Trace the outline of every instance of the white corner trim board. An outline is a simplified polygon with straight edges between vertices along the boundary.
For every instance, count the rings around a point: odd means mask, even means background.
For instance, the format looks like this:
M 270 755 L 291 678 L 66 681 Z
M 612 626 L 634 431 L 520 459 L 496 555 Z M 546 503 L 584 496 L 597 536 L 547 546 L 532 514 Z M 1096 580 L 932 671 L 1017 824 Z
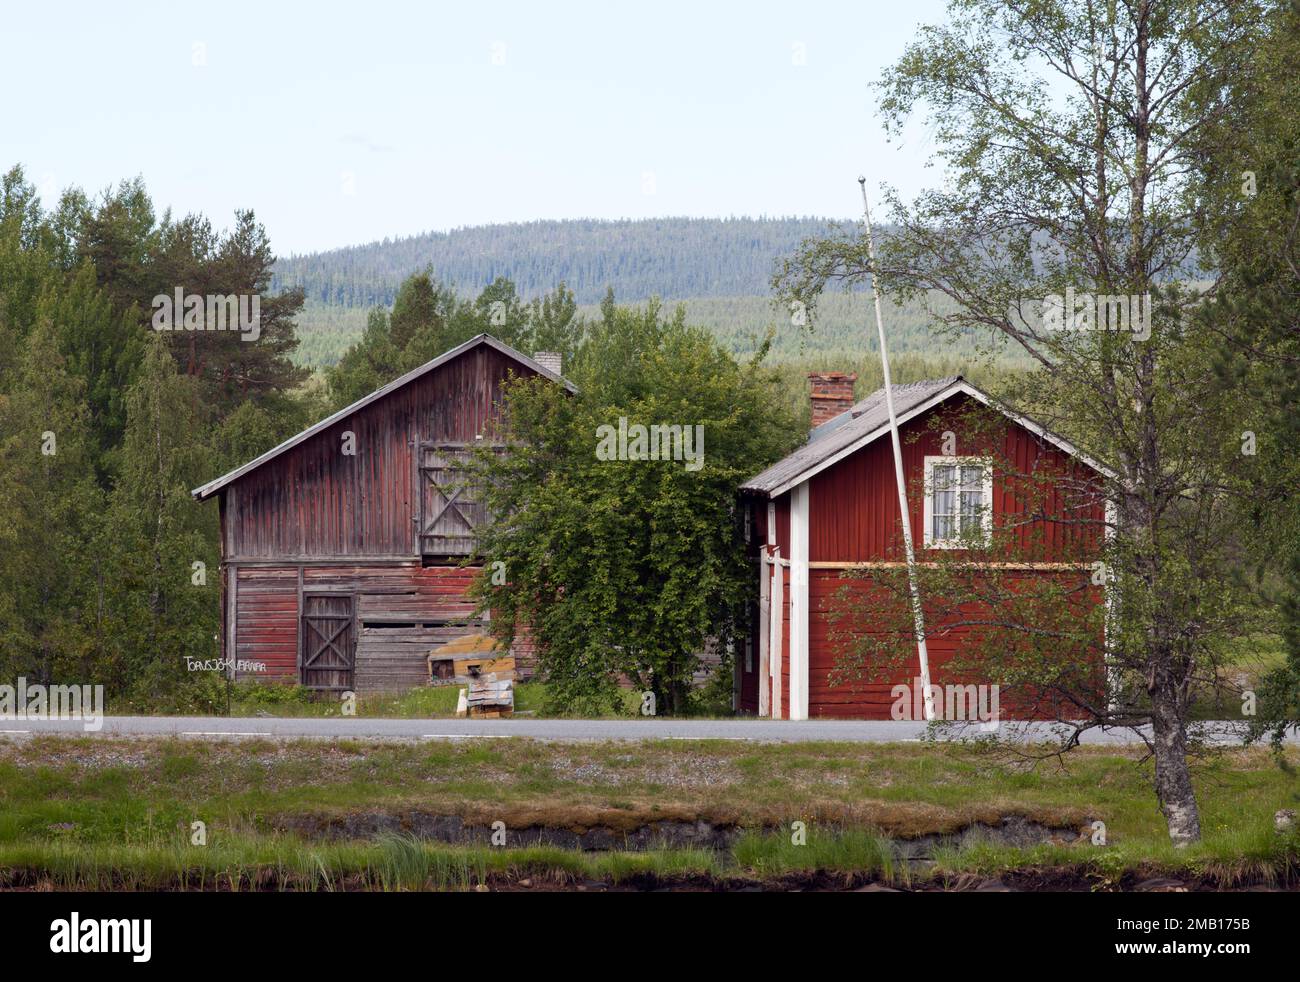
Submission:
M 779 547 L 773 546 L 771 602 L 771 636 L 769 644 L 769 659 L 772 687 L 771 695 L 770 718 L 780 719 L 782 714 L 782 681 L 784 594 L 784 569 L 780 562 Z
M 769 707 L 770 649 L 771 621 L 771 569 L 770 550 L 765 544 L 761 548 L 758 647 L 757 710 L 759 718 L 770 715 Z
M 790 720 L 804 720 L 808 719 L 809 639 L 809 482 L 803 482 L 791 492 L 790 529 L 791 553 L 790 694 Z

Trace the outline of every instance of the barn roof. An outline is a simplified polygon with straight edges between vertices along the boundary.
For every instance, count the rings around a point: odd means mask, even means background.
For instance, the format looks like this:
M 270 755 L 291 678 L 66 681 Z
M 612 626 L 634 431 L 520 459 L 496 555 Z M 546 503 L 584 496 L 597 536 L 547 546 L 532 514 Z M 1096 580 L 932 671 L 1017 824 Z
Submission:
M 740 490 L 775 498 L 889 432 L 888 411 L 883 387 L 849 409 L 812 430 L 807 443 L 743 484 Z M 1094 460 L 1067 441 L 1028 417 L 1011 411 L 958 375 L 892 386 L 895 414 L 900 425 L 957 394 L 966 394 L 999 411 L 1099 472 L 1111 478 L 1116 476 L 1113 470 Z
M 191 491 L 192 496 L 199 501 L 205 500 L 229 484 L 366 406 L 403 387 L 480 345 L 488 345 L 544 377 L 563 385 L 571 392 L 577 391 L 574 385 L 528 356 L 484 332 L 468 340 L 407 373 L 306 429 L 265 453 L 224 475 Z

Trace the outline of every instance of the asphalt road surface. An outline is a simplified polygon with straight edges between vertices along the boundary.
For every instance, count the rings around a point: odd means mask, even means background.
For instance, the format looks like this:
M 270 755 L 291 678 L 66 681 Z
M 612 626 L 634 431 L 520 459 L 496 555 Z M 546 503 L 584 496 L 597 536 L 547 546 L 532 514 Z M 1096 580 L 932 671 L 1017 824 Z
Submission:
M 243 738 L 401 740 L 442 739 L 496 739 L 516 737 L 555 741 L 589 741 L 666 739 L 771 742 L 843 741 L 872 743 L 915 742 L 926 738 L 926 723 L 819 720 L 804 721 L 742 720 L 582 720 L 514 718 L 503 720 L 428 719 L 105 716 L 100 729 L 89 733 L 83 720 L 0 719 L 0 737 L 55 733 L 96 736 L 177 736 L 196 739 L 238 739 Z M 1046 723 L 1003 723 L 996 731 L 997 738 L 1025 742 L 1052 740 L 1059 728 Z M 1142 742 L 1131 730 L 1088 730 L 1082 738 L 1085 744 L 1120 745 Z M 1240 743 L 1239 723 L 1219 722 L 1204 724 L 1204 739 L 1217 744 Z M 935 739 L 973 739 L 982 735 L 977 724 L 937 733 Z M 1295 730 L 1288 734 L 1287 743 L 1300 743 Z

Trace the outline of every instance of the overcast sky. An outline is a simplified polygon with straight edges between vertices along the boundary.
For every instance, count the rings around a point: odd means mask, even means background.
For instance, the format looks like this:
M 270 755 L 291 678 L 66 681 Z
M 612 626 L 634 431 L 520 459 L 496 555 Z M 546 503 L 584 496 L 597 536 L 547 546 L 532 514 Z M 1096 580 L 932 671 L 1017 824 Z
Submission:
M 338 2 L 96 3 L 31 2 L 13 5 L 0 20 L 0 78 L 5 96 L 0 133 L 0 169 L 20 162 L 44 196 L 72 184 L 93 192 L 128 176 L 142 175 L 159 210 L 202 211 L 224 228 L 235 208 L 253 207 L 282 255 L 462 226 L 543 218 L 764 215 L 850 216 L 858 213 L 857 174 L 913 193 L 939 176 L 925 166 L 932 149 L 918 124 L 901 144 L 886 144 L 869 85 L 902 51 L 918 24 L 943 21 L 942 2 L 748 2 L 446 3 Z

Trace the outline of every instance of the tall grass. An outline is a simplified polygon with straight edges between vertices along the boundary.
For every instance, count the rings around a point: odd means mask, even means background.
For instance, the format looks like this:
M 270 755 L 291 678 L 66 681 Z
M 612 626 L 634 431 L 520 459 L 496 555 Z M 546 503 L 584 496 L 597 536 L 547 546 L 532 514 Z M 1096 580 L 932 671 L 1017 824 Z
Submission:
M 910 883 L 909 866 L 892 840 L 865 830 L 846 829 L 838 831 L 808 830 L 805 844 L 797 844 L 787 831 L 767 833 L 746 832 L 733 847 L 733 856 L 738 867 L 763 879 L 798 872 L 826 872 L 867 875 L 892 883 Z
M 931 875 L 940 882 L 964 872 L 994 875 L 1020 870 L 1065 869 L 1092 875 L 1103 881 L 1117 882 L 1125 876 L 1138 877 L 1161 875 L 1207 880 L 1224 887 L 1258 884 L 1276 886 L 1300 883 L 1300 834 L 1277 835 L 1270 829 L 1250 827 L 1222 830 L 1193 845 L 1179 849 L 1169 842 L 1121 842 L 1103 847 L 1042 845 L 1025 849 L 982 843 L 963 848 L 941 847 L 934 850 Z
M 308 844 L 294 839 L 238 840 L 201 847 L 170 843 L 128 845 L 66 841 L 0 845 L 0 888 L 33 887 L 61 890 L 271 890 L 275 891 L 408 890 L 464 890 L 488 883 L 493 877 L 515 880 L 532 876 L 543 882 L 565 883 L 588 878 L 616 884 L 638 876 L 677 877 L 720 873 L 719 857 L 707 850 L 659 850 L 636 853 L 585 853 L 554 847 L 499 849 L 483 846 L 454 846 L 423 842 L 410 836 L 391 834 L 366 842 Z
M 116 844 L 57 841 L 0 845 L 0 887 L 65 890 L 370 891 L 452 891 L 531 879 L 538 885 L 560 886 L 588 879 L 617 884 L 705 879 L 710 882 L 775 882 L 802 874 L 840 875 L 846 884 L 869 879 L 904 887 L 945 884 L 961 874 L 1002 875 L 1017 871 L 1059 871 L 1091 876 L 1103 884 L 1117 884 L 1126 876 L 1170 875 L 1207 880 L 1228 888 L 1253 883 L 1282 886 L 1300 883 L 1300 837 L 1242 831 L 1182 850 L 1125 847 L 1043 846 L 1021 849 L 990 844 L 935 848 L 930 861 L 915 869 L 889 838 L 864 830 L 810 830 L 805 844 L 794 844 L 788 832 L 746 832 L 728 852 L 692 848 L 588 853 L 552 846 L 513 848 L 429 843 L 407 835 L 389 834 L 367 841 L 314 844 L 289 837 L 235 839 L 199 848 L 175 842 Z

